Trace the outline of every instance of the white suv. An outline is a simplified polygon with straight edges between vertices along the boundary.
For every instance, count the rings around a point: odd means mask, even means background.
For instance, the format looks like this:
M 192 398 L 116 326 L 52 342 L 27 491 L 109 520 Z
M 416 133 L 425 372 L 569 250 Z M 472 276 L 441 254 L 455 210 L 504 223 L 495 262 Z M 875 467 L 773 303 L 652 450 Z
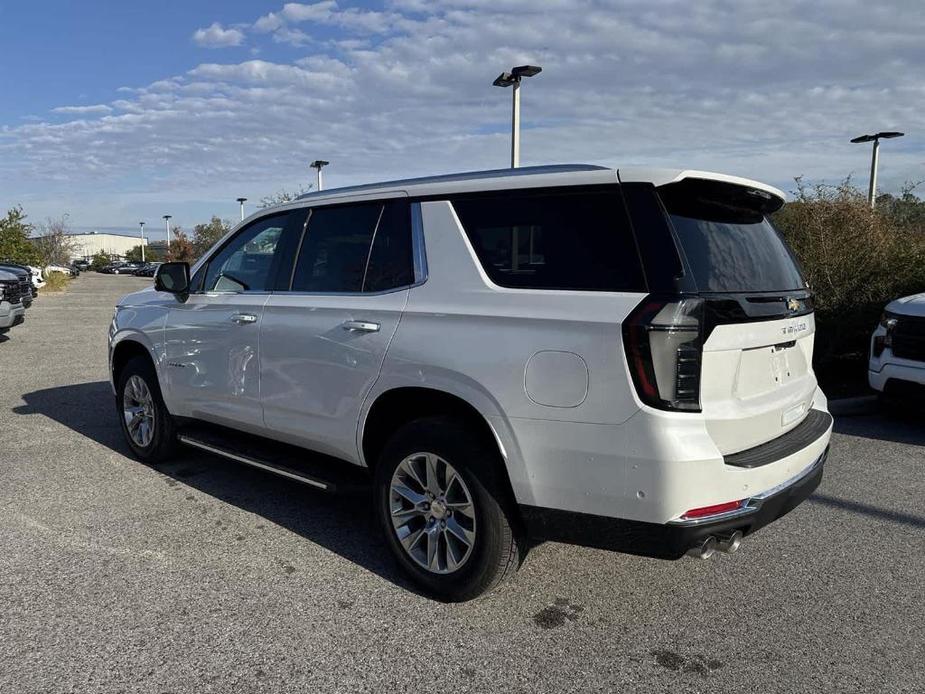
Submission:
M 322 191 L 250 216 L 190 268 L 185 263 L 166 263 L 159 268 L 154 287 L 127 296 L 117 306 L 110 332 L 110 365 L 117 407 L 130 448 L 144 461 L 161 462 L 183 443 L 328 490 L 349 486 L 363 473 L 372 481 L 378 522 L 398 563 L 422 588 L 443 599 L 465 600 L 487 591 L 519 565 L 529 540 L 554 539 L 666 559 L 736 550 L 741 538 L 791 510 L 819 485 L 833 422 L 811 368 L 814 322 L 812 296 L 791 253 L 766 216 L 782 205 L 782 192 L 754 181 L 695 171 L 604 168 L 576 165 L 471 173 Z
M 886 396 L 917 397 L 921 400 L 925 390 L 925 292 L 897 299 L 887 304 L 879 324 L 872 335 L 868 377 L 871 388 Z

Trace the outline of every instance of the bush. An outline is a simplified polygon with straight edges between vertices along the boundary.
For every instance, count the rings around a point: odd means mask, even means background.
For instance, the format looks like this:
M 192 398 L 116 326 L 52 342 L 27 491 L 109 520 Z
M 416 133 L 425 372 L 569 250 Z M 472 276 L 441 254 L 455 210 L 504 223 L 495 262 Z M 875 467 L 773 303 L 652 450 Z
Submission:
M 839 364 L 848 364 L 851 369 L 866 359 L 870 335 L 885 304 L 895 298 L 925 290 L 925 228 L 910 223 L 909 206 L 925 208 L 925 204 L 907 191 L 903 194 L 904 205 L 885 204 L 871 211 L 865 195 L 847 180 L 836 186 L 819 185 L 807 186 L 799 178 L 795 201 L 787 204 L 774 216 L 774 221 L 798 256 L 815 295 L 817 327 L 815 347 L 815 362 L 822 376 L 841 371 Z
M 44 274 L 46 283 L 41 291 L 44 292 L 59 292 L 66 289 L 71 279 L 69 276 L 61 272 L 49 272 Z
M 111 257 L 106 253 L 101 251 L 93 256 L 91 260 L 90 269 L 99 272 L 104 267 L 112 262 Z

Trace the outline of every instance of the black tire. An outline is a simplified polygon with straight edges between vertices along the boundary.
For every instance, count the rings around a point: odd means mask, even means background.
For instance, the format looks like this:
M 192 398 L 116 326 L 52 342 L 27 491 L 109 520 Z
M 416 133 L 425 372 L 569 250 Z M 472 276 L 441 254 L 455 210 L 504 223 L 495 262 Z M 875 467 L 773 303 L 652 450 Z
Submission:
M 525 546 L 520 540 L 508 483 L 502 477 L 503 463 L 496 448 L 458 420 L 450 417 L 432 417 L 415 420 L 399 429 L 388 442 L 378 460 L 375 471 L 375 498 L 377 519 L 393 556 L 404 573 L 428 594 L 445 601 L 460 602 L 476 598 L 492 590 L 519 568 Z M 476 532 L 468 558 L 453 573 L 435 573 L 415 562 L 401 544 L 392 523 L 390 488 L 393 475 L 400 464 L 410 456 L 420 452 L 432 453 L 449 463 L 463 480 L 472 498 Z
M 115 403 L 120 424 L 127 443 L 133 454 L 142 462 L 153 465 L 167 461 L 175 455 L 177 446 L 177 436 L 174 422 L 164 403 L 154 367 L 148 358 L 140 355 L 131 358 L 117 375 L 116 381 L 117 385 Z M 123 407 L 125 390 L 130 380 L 135 375 L 143 380 L 151 395 L 153 420 L 153 435 L 147 445 L 143 446 L 134 441 L 129 431 Z

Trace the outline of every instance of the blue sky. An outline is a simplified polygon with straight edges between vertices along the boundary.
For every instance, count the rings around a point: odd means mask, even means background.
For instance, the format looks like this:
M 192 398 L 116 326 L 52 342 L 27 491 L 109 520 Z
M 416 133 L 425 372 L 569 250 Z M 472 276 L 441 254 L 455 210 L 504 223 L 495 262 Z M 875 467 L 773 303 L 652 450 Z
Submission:
M 524 86 L 523 164 L 581 161 L 611 165 L 643 164 L 703 168 L 756 177 L 789 190 L 794 176 L 833 181 L 852 173 L 865 186 L 869 149 L 846 143 L 854 135 L 878 129 L 900 129 L 909 135 L 883 145 L 881 177 L 886 190 L 925 177 L 925 86 L 920 77 L 925 58 L 925 7 L 918 1 L 782 0 L 772 5 L 754 0 L 427 0 L 284 2 L 0 2 L 0 209 L 21 203 L 34 222 L 67 213 L 73 227 L 133 229 L 142 218 L 153 228 L 165 212 L 186 228 L 215 214 L 234 219 L 239 194 L 254 200 L 282 189 L 292 190 L 313 181 L 306 164 L 317 157 L 333 161 L 325 175 L 328 187 L 403 176 L 505 166 L 508 154 L 509 92 L 490 87 L 493 77 L 512 64 L 539 63 L 546 69 Z

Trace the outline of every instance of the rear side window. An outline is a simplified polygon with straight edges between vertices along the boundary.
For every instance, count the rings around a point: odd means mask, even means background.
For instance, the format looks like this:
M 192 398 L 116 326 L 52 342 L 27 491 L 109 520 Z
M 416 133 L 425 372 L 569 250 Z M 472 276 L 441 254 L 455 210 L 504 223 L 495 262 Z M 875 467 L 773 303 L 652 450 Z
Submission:
M 377 292 L 413 284 L 413 266 L 411 244 L 410 209 L 406 200 L 383 203 L 377 202 L 335 207 L 322 207 L 314 209 L 310 215 L 296 264 L 291 287 L 292 291 L 317 292 Z
M 708 181 L 688 180 L 662 187 L 658 190 L 699 291 L 704 292 L 770 292 L 803 289 L 806 285 L 799 268 L 783 239 L 764 214 L 780 205 L 764 193 L 733 185 Z
M 485 272 L 494 283 L 502 287 L 559 290 L 644 291 L 644 282 L 635 245 L 619 192 L 612 186 L 605 191 L 583 192 L 518 191 L 482 197 L 462 198 L 453 201 L 454 208 Z
M 375 232 L 363 286 L 363 291 L 370 292 L 384 291 L 412 284 L 414 280 L 411 234 L 410 207 L 407 201 L 402 200 L 386 203 L 378 226 Z

